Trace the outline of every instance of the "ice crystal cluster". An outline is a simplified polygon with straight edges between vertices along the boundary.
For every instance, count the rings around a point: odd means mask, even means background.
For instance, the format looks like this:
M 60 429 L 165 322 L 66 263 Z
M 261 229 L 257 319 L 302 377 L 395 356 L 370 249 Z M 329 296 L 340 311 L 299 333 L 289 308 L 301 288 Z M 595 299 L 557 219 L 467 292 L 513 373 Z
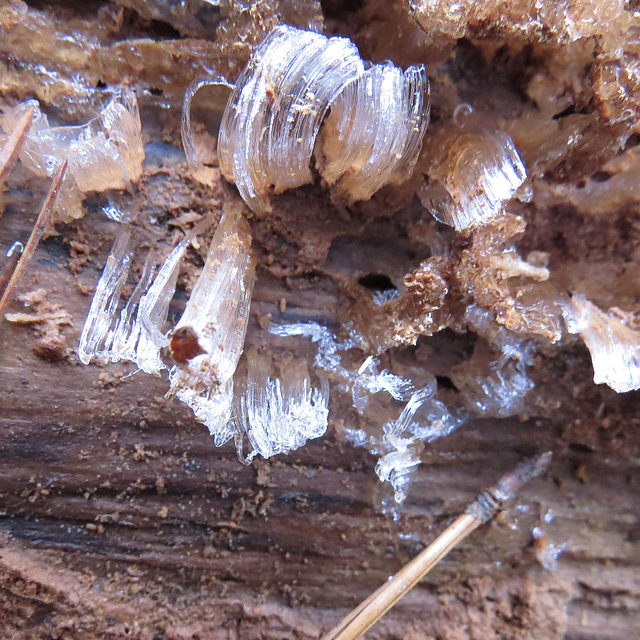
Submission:
M 311 439 L 322 436 L 326 431 L 328 420 L 329 382 L 323 374 L 317 387 L 312 385 L 306 363 L 302 360 L 286 359 L 280 363 L 280 376 L 273 376 L 271 357 L 250 350 L 246 355 L 247 363 L 246 378 L 238 385 L 240 389 L 236 396 L 237 407 L 236 412 L 237 418 L 252 447 L 248 460 L 259 454 L 265 458 L 297 449 Z
M 318 353 L 314 363 L 339 383 L 343 391 L 350 391 L 354 407 L 360 414 L 364 413 L 372 397 L 381 393 L 405 404 L 398 419 L 383 424 L 383 438 L 370 437 L 364 431 L 347 428 L 345 434 L 349 440 L 360 446 L 368 446 L 374 454 L 382 454 L 376 466 L 376 472 L 381 480 L 389 482 L 393 489 L 396 503 L 401 504 L 406 498 L 414 468 L 421 463 L 420 454 L 425 445 L 447 435 L 464 423 L 468 413 L 461 407 L 451 410 L 437 398 L 437 386 L 433 379 L 424 387 L 417 389 L 412 381 L 380 367 L 379 360 L 370 355 L 357 370 L 353 371 L 345 367 L 342 362 L 342 353 L 355 347 L 352 340 L 341 341 L 326 327 L 313 323 L 299 323 L 288 325 L 271 324 L 268 331 L 282 337 L 300 336 L 308 338 L 317 345 Z
M 268 328 L 269 332 L 280 337 L 291 337 L 296 336 L 308 338 L 317 345 L 317 353 L 314 364 L 338 382 L 342 391 L 350 392 L 353 406 L 360 414 L 364 413 L 371 396 L 384 391 L 394 399 L 400 401 L 408 400 L 415 387 L 412 382 L 385 369 L 379 370 L 380 362 L 373 356 L 368 356 L 356 371 L 343 366 L 341 353 L 355 347 L 354 341 L 350 339 L 339 341 L 333 332 L 326 327 L 315 323 L 277 324 L 271 323 Z
M 421 147 L 429 113 L 428 82 L 424 66 L 411 66 L 404 72 L 391 63 L 373 65 L 358 76 L 357 81 L 346 86 L 334 103 L 323 129 L 320 171 L 326 182 L 333 187 L 333 192 L 338 198 L 349 201 L 367 200 L 384 184 L 403 182 L 411 174 Z
M 285 361 L 280 366 L 280 376 L 271 376 L 269 359 L 252 352 L 247 354 L 244 370 L 236 372 L 243 351 L 255 274 L 255 259 L 251 251 L 251 238 L 248 225 L 238 210 L 229 208 L 221 219 L 211 242 L 205 264 L 180 319 L 172 329 L 164 330 L 170 303 L 174 295 L 180 262 L 189 244 L 212 223 L 208 218 L 195 226 L 162 262 L 148 254 L 138 282 L 126 301 L 122 300 L 134 256 L 133 228 L 128 224 L 122 225 L 97 286 L 81 336 L 78 351 L 80 360 L 87 365 L 95 357 L 130 361 L 147 374 L 158 374 L 169 367 L 170 396 L 175 396 L 192 409 L 196 419 L 207 426 L 217 447 L 234 437 L 240 458 L 246 462 L 259 454 L 266 458 L 298 448 L 309 439 L 323 435 L 328 425 L 328 381 L 323 377 L 313 386 L 304 361 Z M 252 446 L 245 459 L 242 453 L 243 434 Z M 166 365 L 165 351 L 173 355 L 173 365 Z M 236 380 L 239 388 L 233 392 Z
M 316 366 L 332 374 L 343 382 L 350 383 L 354 375 L 342 365 L 340 351 L 350 347 L 351 343 L 343 344 L 338 343 L 336 337 L 327 327 L 314 323 L 301 323 L 281 325 L 271 323 L 268 328 L 269 332 L 280 337 L 286 337 L 299 336 L 308 338 L 317 345 L 318 351 L 315 360 Z
M 269 196 L 312 182 L 312 158 L 315 152 L 319 171 L 339 199 L 350 201 L 366 199 L 386 184 L 406 180 L 416 162 L 429 117 L 429 91 L 424 66 L 411 67 L 404 72 L 390 63 L 367 66 L 350 40 L 337 37 L 329 38 L 317 33 L 281 25 L 273 30 L 257 48 L 235 85 L 224 111 L 218 142 L 220 168 L 226 178 L 235 183 L 243 199 L 256 212 L 270 211 Z M 187 113 L 186 146 L 190 148 Z M 190 103 L 193 91 L 186 96 L 186 106 Z
M 602 312 L 598 307 L 581 296 L 574 295 L 565 310 L 565 319 L 571 333 L 579 334 L 590 352 L 594 371 L 594 382 L 598 384 L 605 383 L 619 393 L 640 389 L 640 332 L 628 328 L 620 319 Z
M 20 155 L 21 162 L 38 176 L 51 177 L 64 160 L 68 159 L 68 166 L 56 204 L 56 221 L 68 221 L 82 217 L 82 202 L 87 192 L 129 188 L 141 175 L 144 153 L 139 112 L 135 94 L 130 89 L 122 89 L 115 92 L 104 108 L 90 122 L 80 126 L 50 126 L 46 115 L 41 112 L 38 102 L 31 100 L 21 103 L 6 113 L 0 125 L 5 132 L 10 132 L 26 111 L 33 106 L 34 117 Z
M 421 161 L 429 180 L 418 192 L 423 205 L 439 220 L 455 228 L 458 238 L 446 255 L 433 255 L 404 279 L 404 291 L 368 297 L 362 316 L 371 328 L 358 334 L 356 320 L 346 328 L 349 338 L 338 339 L 329 328 L 315 323 L 271 324 L 268 331 L 282 338 L 305 337 L 318 347 L 312 371 L 303 360 L 271 357 L 244 345 L 255 275 L 249 226 L 239 210 L 227 206 L 211 242 L 205 264 L 180 319 L 173 328 L 166 327 L 169 305 L 174 295 L 180 262 L 193 239 L 211 222 L 206 221 L 186 235 L 165 258 L 151 250 L 136 285 L 125 301 L 136 244 L 132 224 L 122 225 L 96 291 L 80 341 L 79 356 L 84 363 L 95 357 L 131 361 L 141 370 L 155 375 L 168 368 L 170 393 L 191 408 L 196 418 L 207 426 L 217 446 L 233 439 L 241 460 L 284 454 L 325 433 L 329 414 L 329 381 L 350 399 L 356 412 L 368 418 L 386 404 L 382 427 L 374 433 L 345 426 L 344 436 L 377 455 L 376 474 L 392 487 L 397 504 L 403 502 L 424 448 L 459 427 L 471 416 L 510 417 L 526 411 L 534 385 L 534 359 L 541 341 L 559 342 L 565 332 L 557 311 L 563 308 L 568 332 L 579 334 L 592 354 L 596 382 L 605 382 L 619 392 L 640 388 L 640 334 L 577 295 L 565 305 L 566 295 L 553 290 L 545 262 L 521 260 L 512 239 L 526 228 L 522 218 L 506 213 L 509 200 L 526 196 L 527 171 L 512 139 L 466 105 L 461 105 L 449 126 L 438 126 Z M 190 131 L 190 103 L 199 86 L 218 83 L 230 92 L 222 118 L 217 147 L 221 173 L 237 186 L 241 198 L 259 216 L 270 213 L 272 195 L 309 183 L 317 171 L 336 202 L 349 203 L 368 199 L 385 184 L 398 184 L 410 176 L 418 160 L 429 116 L 429 88 L 424 66 L 402 70 L 392 64 L 365 64 L 350 40 L 279 25 L 256 48 L 234 86 L 219 76 L 196 84 L 185 95 L 183 119 L 185 150 L 191 165 L 198 163 Z M 414 343 L 419 335 L 430 335 L 446 327 L 479 335 L 470 356 L 450 371 L 458 396 L 440 390 L 432 374 L 382 365 L 385 347 Z M 88 147 L 113 150 L 103 168 L 114 186 L 124 187 L 135 173 L 138 152 L 120 149 L 118 140 L 140 134 L 139 119 L 126 93 L 122 93 L 72 139 L 92 140 Z M 71 173 L 81 192 L 87 185 L 81 167 Z M 64 138 L 48 126 L 35 129 Z

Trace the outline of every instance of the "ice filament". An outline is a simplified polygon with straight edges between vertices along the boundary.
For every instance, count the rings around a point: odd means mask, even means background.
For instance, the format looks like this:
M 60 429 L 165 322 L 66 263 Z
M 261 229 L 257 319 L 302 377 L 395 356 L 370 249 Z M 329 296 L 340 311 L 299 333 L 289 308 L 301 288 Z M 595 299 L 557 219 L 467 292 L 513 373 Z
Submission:
M 44 177 L 51 177 L 64 160 L 68 158 L 68 166 L 56 204 L 57 221 L 68 221 L 82 217 L 82 201 L 86 192 L 128 188 L 141 176 L 144 153 L 140 119 L 136 96 L 130 89 L 124 88 L 115 92 L 110 100 L 97 116 L 83 126 L 50 126 L 46 115 L 42 113 L 37 101 L 30 100 L 20 104 L 6 114 L 1 124 L 4 130 L 10 131 L 26 110 L 34 108 L 34 118 L 20 155 L 23 164 L 37 175 Z
M 87 365 L 93 357 L 107 357 L 113 362 L 124 360 L 133 361 L 144 373 L 157 374 L 166 367 L 160 356 L 160 350 L 168 344 L 167 336 L 162 331 L 175 290 L 179 263 L 192 239 L 211 223 L 209 218 L 200 223 L 175 247 L 157 271 L 150 255 L 146 259 L 141 276 L 129 299 L 117 315 L 121 294 L 129 274 L 133 253 L 131 246 L 132 228 L 126 224 L 120 228 L 95 292 L 80 338 L 78 352 L 80 361 Z
M 488 127 L 473 113 L 460 118 L 461 123 L 448 134 L 440 146 L 441 152 L 433 159 L 429 173 L 429 184 L 422 187 L 418 193 L 423 206 L 429 210 L 435 218 L 460 230 L 484 224 L 496 217 L 503 210 L 504 204 L 514 196 L 526 178 L 526 170 L 512 140 L 505 132 Z
M 367 199 L 384 184 L 401 182 L 408 178 L 417 160 L 429 116 L 429 92 L 427 76 L 423 66 L 413 66 L 403 72 L 390 63 L 366 66 L 353 43 L 346 38 L 332 37 L 288 26 L 278 26 L 261 42 L 237 81 L 224 111 L 218 142 L 220 168 L 226 178 L 235 183 L 243 199 L 257 213 L 270 211 L 269 196 L 312 182 L 311 162 L 315 150 L 320 172 L 338 198 L 353 201 Z M 190 104 L 196 87 L 186 93 L 183 114 L 183 138 L 190 163 L 196 162 L 190 131 Z M 216 78 L 203 83 L 230 85 L 224 79 Z M 323 132 L 318 146 L 316 142 L 322 125 Z
M 280 364 L 280 377 L 272 377 L 270 358 L 252 351 L 247 354 L 248 367 L 244 392 L 237 396 L 237 418 L 252 447 L 247 457 L 248 462 L 258 454 L 265 458 L 299 448 L 309 439 L 320 437 L 326 432 L 328 421 L 329 384 L 326 376 L 321 375 L 319 386 L 313 387 L 304 361 L 289 359 Z
M 255 260 L 251 252 L 251 238 L 248 225 L 237 210 L 229 208 L 225 213 L 213 237 L 204 267 L 181 318 L 175 328 L 188 327 L 193 331 L 203 352 L 181 365 L 175 365 L 170 371 L 170 395 L 175 395 L 192 409 L 197 419 L 205 424 L 214 438 L 215 445 L 219 446 L 235 435 L 236 429 L 230 420 L 233 396 L 233 376 L 243 349 L 255 272 Z
M 599 384 L 605 383 L 619 393 L 640 389 L 640 333 L 625 326 L 621 320 L 605 313 L 582 296 L 574 295 L 569 306 L 565 307 L 564 314 L 570 333 L 578 333 L 590 351 L 594 372 L 594 383 Z

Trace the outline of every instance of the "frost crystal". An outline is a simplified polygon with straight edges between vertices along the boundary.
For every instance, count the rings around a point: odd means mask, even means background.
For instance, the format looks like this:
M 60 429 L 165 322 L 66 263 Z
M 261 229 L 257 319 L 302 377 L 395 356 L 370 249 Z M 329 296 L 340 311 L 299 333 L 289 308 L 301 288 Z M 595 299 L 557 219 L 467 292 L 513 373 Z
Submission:
M 321 377 L 319 387 L 312 387 L 305 361 L 288 359 L 280 364 L 280 378 L 271 377 L 271 358 L 251 352 L 247 355 L 248 367 L 244 393 L 239 394 L 237 417 L 253 449 L 247 456 L 247 462 L 258 454 L 266 458 L 300 448 L 309 439 L 320 437 L 325 433 L 328 423 L 329 384 L 325 376 Z
M 368 404 L 369 395 L 383 391 L 387 391 L 394 399 L 402 401 L 407 399 L 408 394 L 412 391 L 413 386 L 411 382 L 386 370 L 386 369 L 379 373 L 378 368 L 380 361 L 370 355 L 361 366 L 358 371 L 353 384 L 352 391 L 353 405 L 361 415 Z
M 268 329 L 270 333 L 283 337 L 292 336 L 299 336 L 308 338 L 317 345 L 318 349 L 314 364 L 324 371 L 341 380 L 343 384 L 341 390 L 352 393 L 353 406 L 362 414 L 368 403 L 370 394 L 386 390 L 397 400 L 405 400 L 412 387 L 412 383 L 385 370 L 378 372 L 379 361 L 372 356 L 368 357 L 356 373 L 343 366 L 339 352 L 350 349 L 356 345 L 350 338 L 341 343 L 328 328 L 315 323 L 299 323 L 287 325 L 270 324 Z
M 443 403 L 435 399 L 436 385 L 435 381 L 414 393 L 411 397 L 397 420 L 384 425 L 385 442 L 396 450 L 383 456 L 376 465 L 376 472 L 382 481 L 389 481 L 394 489 L 396 502 L 400 504 L 405 501 L 411 478 L 411 470 L 420 464 L 420 453 L 424 442 L 430 443 L 441 437 L 448 435 L 465 421 L 465 416 L 452 414 Z M 410 437 L 403 437 L 408 432 Z
M 435 381 L 415 392 L 411 381 L 385 370 L 379 371 L 379 361 L 372 356 L 368 357 L 355 373 L 342 365 L 339 351 L 354 347 L 352 342 L 339 343 L 333 333 L 327 328 L 312 322 L 287 325 L 269 325 L 269 332 L 281 336 L 303 336 L 309 338 L 319 346 L 315 365 L 343 381 L 343 391 L 351 391 L 354 407 L 362 414 L 366 408 L 371 395 L 385 391 L 396 400 L 403 401 L 410 397 L 398 419 L 383 426 L 384 436 L 381 443 L 376 437 L 369 437 L 365 431 L 345 428 L 343 432 L 346 438 L 358 446 L 367 446 L 372 453 L 385 453 L 376 464 L 376 472 L 382 481 L 388 481 L 394 489 L 396 502 L 400 504 L 405 500 L 413 468 L 420 464 L 420 454 L 425 444 L 449 434 L 463 423 L 467 418 L 466 412 L 460 411 L 452 413 L 444 403 L 435 398 L 437 387 Z
M 311 162 L 319 132 L 330 109 L 317 153 L 320 172 L 329 184 L 335 184 L 336 196 L 352 201 L 368 198 L 384 184 L 401 182 L 407 178 L 417 160 L 429 114 L 428 82 L 424 67 L 411 67 L 404 73 L 390 63 L 365 67 L 354 44 L 345 38 L 329 37 L 288 26 L 279 26 L 264 39 L 241 74 L 230 96 L 222 119 L 218 144 L 220 167 L 224 176 L 236 184 L 243 199 L 256 213 L 270 210 L 268 196 L 312 182 Z M 186 95 L 183 135 L 189 155 L 193 156 L 189 132 L 188 111 L 193 92 Z M 226 84 L 219 78 L 215 83 Z
M 201 352 L 183 364 L 174 366 L 170 372 L 171 395 L 175 395 L 192 409 L 197 419 L 205 424 L 213 436 L 215 445 L 220 446 L 237 432 L 230 420 L 233 395 L 233 378 L 244 344 L 255 272 L 255 261 L 251 253 L 251 238 L 248 226 L 237 210 L 229 208 L 225 213 L 214 235 L 203 270 L 194 288 L 185 310 L 175 329 L 186 327 L 195 334 Z
M 605 383 L 619 393 L 640 389 L 640 332 L 630 329 L 618 319 L 603 312 L 596 306 L 581 296 L 576 295 L 571 298 L 570 306 L 565 307 L 564 316 L 567 323 L 569 332 L 579 334 L 590 352 L 594 371 L 594 383 L 599 384 Z
M 359 80 L 346 88 L 335 101 L 323 130 L 323 149 L 325 166 L 320 170 L 328 185 L 336 184 L 333 190 L 336 195 L 351 201 L 367 200 L 386 183 L 402 183 L 412 171 L 418 156 L 428 121 L 429 104 L 428 83 L 424 67 L 410 66 L 404 73 L 391 63 L 371 66 Z
M 459 230 L 480 225 L 489 221 L 501 212 L 505 203 L 512 198 L 526 178 L 526 171 L 512 140 L 506 133 L 491 129 L 480 123 L 474 115 L 467 115 L 448 140 L 442 140 L 442 152 L 439 158 L 433 158 L 432 168 L 429 172 L 429 183 L 418 192 L 422 204 L 439 220 Z
M 398 419 L 394 422 L 384 425 L 385 438 L 387 442 L 398 449 L 403 448 L 402 437 L 407 431 L 413 435 L 408 440 L 412 442 L 418 439 L 430 443 L 437 439 L 450 433 L 461 424 L 462 420 L 452 415 L 443 403 L 435 399 L 436 385 L 435 381 L 425 387 L 413 393 Z
M 89 363 L 92 357 L 98 357 L 108 350 L 105 346 L 105 342 L 111 343 L 113 338 L 108 338 L 116 314 L 122 289 L 128 276 L 131 260 L 131 252 L 130 247 L 131 231 L 130 227 L 123 227 L 118 234 L 113 247 L 109 255 L 101 277 L 97 285 L 87 317 L 81 335 L 78 350 L 79 360 L 85 364 Z
M 96 289 L 79 342 L 78 353 L 80 361 L 87 365 L 93 357 L 107 357 L 113 362 L 124 360 L 132 361 L 145 373 L 156 374 L 166 368 L 160 357 L 160 349 L 168 344 L 167 338 L 162 329 L 168 314 L 169 305 L 174 294 L 178 272 L 177 267 L 189 244 L 209 221 L 207 220 L 189 233 L 173 250 L 156 273 L 151 256 L 147 257 L 141 276 L 131 295 L 118 314 L 121 294 L 129 274 L 133 252 L 131 245 L 132 228 L 124 225 L 118 234 Z
M 129 188 L 140 176 L 144 159 L 144 149 L 141 132 L 141 123 L 135 94 L 129 89 L 118 90 L 97 116 L 83 126 L 50 126 L 46 115 L 41 112 L 37 101 L 31 100 L 20 104 L 6 114 L 2 122 L 2 129 L 10 131 L 28 108 L 34 107 L 34 118 L 20 155 L 23 164 L 38 175 L 43 177 L 52 176 L 62 162 L 68 158 L 68 166 L 56 204 L 57 221 L 68 221 L 82 217 L 82 201 L 86 192 Z

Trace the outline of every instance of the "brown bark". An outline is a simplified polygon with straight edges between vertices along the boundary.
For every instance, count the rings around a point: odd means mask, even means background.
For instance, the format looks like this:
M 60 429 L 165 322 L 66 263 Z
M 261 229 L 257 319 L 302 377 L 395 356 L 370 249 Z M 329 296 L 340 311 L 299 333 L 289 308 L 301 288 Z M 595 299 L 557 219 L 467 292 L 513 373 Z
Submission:
M 131 367 L 122 363 L 81 366 L 75 354 L 79 334 L 116 227 L 98 211 L 108 196 L 90 196 L 87 216 L 42 243 L 18 291 L 32 303 L 26 308 L 17 300 L 7 311 L 26 314 L 21 323 L 0 322 L 0 639 L 92 638 L 189 639 L 318 638 L 440 532 L 478 492 L 527 456 L 549 449 L 556 455 L 546 477 L 531 483 L 498 519 L 479 529 L 366 635 L 370 638 L 444 638 L 627 639 L 640 634 L 640 535 L 638 393 L 620 394 L 593 384 L 590 359 L 584 346 L 572 342 L 542 355 L 532 376 L 536 384 L 520 416 L 475 419 L 426 449 L 408 499 L 396 523 L 381 507 L 388 494 L 374 473 L 376 457 L 345 441 L 345 426 L 376 432 L 398 407 L 381 408 L 390 415 L 359 417 L 346 394 L 333 391 L 329 433 L 290 455 L 242 467 L 231 444 L 215 450 L 207 432 L 179 402 L 166 400 L 167 380 L 139 374 L 125 378 Z M 250 220 L 260 264 L 247 342 L 311 358 L 315 348 L 301 339 L 284 342 L 261 329 L 266 315 L 284 323 L 315 319 L 336 328 L 352 303 L 358 277 L 385 273 L 393 282 L 416 270 L 429 251 L 405 231 L 419 219 L 407 188 L 390 189 L 349 212 L 334 207 L 319 184 L 279 197 L 272 217 Z M 557 287 L 585 287 L 603 307 L 625 300 L 636 305 L 640 289 L 624 260 L 637 260 L 637 203 L 623 205 L 605 218 L 580 212 L 567 196 L 563 203 L 518 205 L 529 224 L 520 247 L 550 252 Z M 132 194 L 107 194 L 116 204 L 158 221 L 147 225 L 148 236 L 172 243 L 174 228 L 166 224 L 187 211 L 218 211 L 223 200 L 237 197 L 217 180 L 211 188 L 190 179 L 177 143 L 178 110 L 166 114 L 148 102 L 141 113 L 148 146 L 145 174 Z M 482 339 L 448 330 L 385 354 L 385 365 L 428 370 L 444 382 L 443 395 L 456 399 L 445 379 L 461 368 Z M 10 175 L 0 227 L 0 247 L 28 238 L 32 216 L 48 187 L 17 169 Z M 500 82 L 483 66 L 489 89 L 476 83 L 465 41 L 435 81 L 434 107 L 443 119 L 450 104 L 471 93 L 481 103 Z M 567 544 L 555 572 L 541 566 L 546 542 L 533 540 L 533 526 L 541 526 L 554 545 Z M 374 19 L 363 11 L 356 20 L 340 13 L 329 25 L 367 41 L 366 19 Z M 180 284 L 189 292 L 206 247 L 191 251 Z M 32 94 L 27 73 L 21 95 L 14 75 L 3 105 Z M 515 127 L 524 127 L 513 114 L 524 102 L 503 87 Z M 443 80 L 448 73 L 457 84 L 454 90 Z M 523 141 L 524 155 L 536 147 Z

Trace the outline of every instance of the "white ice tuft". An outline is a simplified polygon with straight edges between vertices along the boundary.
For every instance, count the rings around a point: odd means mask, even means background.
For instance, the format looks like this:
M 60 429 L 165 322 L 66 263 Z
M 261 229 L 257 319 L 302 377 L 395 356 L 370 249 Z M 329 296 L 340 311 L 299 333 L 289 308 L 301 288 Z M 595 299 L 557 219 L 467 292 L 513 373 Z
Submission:
M 234 181 L 245 201 L 256 212 L 270 209 L 266 197 L 273 185 L 277 193 L 312 181 L 310 165 L 316 136 L 329 106 L 344 87 L 364 73 L 364 67 L 354 44 L 346 38 L 329 38 L 314 32 L 282 26 L 275 29 L 259 46 L 238 79 L 222 119 L 218 148 L 221 170 L 224 176 Z
M 402 504 L 406 499 L 414 470 L 421 462 L 420 455 L 422 447 L 406 440 L 400 449 L 391 452 L 380 458 L 376 465 L 375 470 L 381 481 L 390 483 L 394 491 L 394 498 L 397 504 Z
M 394 399 L 401 401 L 408 399 L 408 395 L 413 389 L 413 384 L 409 381 L 386 370 L 378 371 L 380 361 L 370 355 L 360 367 L 353 382 L 352 391 L 353 405 L 362 415 L 369 401 L 369 395 L 384 391 L 388 392 Z
M 86 192 L 129 188 L 141 175 L 144 158 L 144 149 L 137 100 L 132 90 L 124 88 L 115 92 L 109 102 L 92 120 L 81 126 L 50 126 L 46 115 L 42 113 L 37 101 L 30 100 L 20 104 L 6 114 L 1 127 L 9 132 L 30 106 L 34 107 L 34 118 L 20 155 L 23 164 L 39 176 L 50 178 L 66 158 L 68 163 L 61 190 L 56 201 L 55 212 L 59 221 L 68 221 L 82 217 L 82 200 Z
M 352 343 L 339 343 L 335 335 L 326 327 L 316 323 L 308 323 L 280 324 L 271 323 L 268 328 L 269 332 L 280 337 L 297 336 L 306 337 L 317 345 L 318 351 L 315 361 L 315 365 L 327 372 L 334 374 L 350 383 L 354 379 L 354 374 L 342 365 L 339 351 L 350 348 Z
M 294 450 L 305 444 L 307 440 L 321 436 L 326 432 L 328 420 L 329 383 L 325 376 L 320 377 L 320 386 L 313 387 L 304 361 L 288 359 L 280 364 L 280 377 L 272 377 L 270 358 L 250 351 L 247 355 L 247 373 L 244 393 L 238 395 L 237 417 L 252 447 L 247 457 L 248 462 L 258 454 L 265 458 Z
M 499 352 L 500 356 L 490 364 L 489 371 L 474 377 L 473 372 L 465 372 L 461 378 L 468 404 L 483 414 L 504 417 L 513 415 L 524 408 L 524 397 L 536 386 L 527 373 L 528 368 L 533 365 L 536 352 L 536 344 L 529 339 L 511 331 L 497 323 L 493 314 L 476 305 L 469 305 L 465 312 L 465 321 L 472 330 L 487 341 L 492 349 Z
M 420 453 L 424 443 L 430 443 L 441 437 L 448 435 L 464 422 L 465 416 L 452 414 L 442 402 L 435 399 L 436 385 L 435 381 L 425 387 L 413 393 L 397 420 L 384 425 L 385 442 L 395 449 L 378 460 L 376 472 L 382 481 L 389 481 L 394 490 L 396 503 L 402 503 L 406 498 L 413 468 L 420 464 Z
M 512 416 L 522 404 L 524 398 L 529 391 L 535 387 L 534 382 L 523 372 L 518 369 L 510 360 L 485 377 L 477 377 L 475 389 L 469 388 L 469 399 L 480 412 L 503 417 Z
M 404 72 L 392 64 L 371 65 L 355 83 L 348 86 L 336 99 L 323 130 L 323 156 L 320 172 L 335 194 L 350 201 L 367 200 L 385 184 L 403 182 L 412 171 L 419 153 L 428 121 L 429 105 L 428 82 L 424 66 L 411 66 Z
M 428 209 L 434 217 L 458 230 L 485 224 L 502 212 L 505 203 L 514 197 L 526 178 L 526 170 L 511 138 L 505 132 L 492 129 L 478 122 L 474 115 L 468 115 L 459 127 L 455 139 L 449 141 L 437 166 L 429 176 L 431 182 L 419 190 L 418 195 L 424 207 Z
M 270 324 L 269 331 L 278 336 L 305 336 L 318 345 L 315 365 L 343 382 L 343 391 L 351 391 L 354 407 L 362 414 L 365 410 L 372 394 L 386 392 L 395 400 L 407 402 L 398 420 L 383 425 L 384 435 L 381 442 L 364 431 L 346 427 L 343 431 L 345 438 L 358 446 L 367 446 L 372 453 L 385 453 L 376 464 L 376 472 L 382 481 L 388 481 L 394 489 L 396 502 L 400 504 L 405 501 L 413 470 L 420 462 L 420 454 L 425 444 L 451 433 L 467 419 L 466 413 L 462 411 L 452 413 L 444 403 L 435 398 L 437 387 L 435 380 L 423 388 L 415 390 L 412 382 L 385 369 L 379 371 L 380 361 L 372 356 L 368 357 L 356 372 L 351 371 L 342 364 L 339 352 L 356 346 L 352 341 L 340 342 L 328 328 L 314 323 L 300 323 L 287 325 Z
M 316 153 L 320 173 L 339 198 L 351 201 L 366 199 L 385 184 L 402 182 L 408 178 L 417 160 L 429 116 L 429 91 L 424 66 L 412 66 L 404 72 L 391 64 L 366 65 L 349 39 L 337 37 L 329 38 L 318 33 L 283 25 L 274 29 L 261 43 L 236 82 L 223 114 L 218 142 L 220 168 L 224 176 L 235 183 L 243 199 L 256 213 L 270 211 L 269 196 L 312 182 L 312 156 Z M 195 155 L 189 131 L 189 109 L 195 88 L 186 94 L 183 123 L 183 137 L 189 158 L 193 161 Z M 230 87 L 223 78 L 215 78 L 209 82 Z
M 190 232 L 171 252 L 157 272 L 149 254 L 139 280 L 130 297 L 118 313 L 122 291 L 129 274 L 133 252 L 131 245 L 131 227 L 125 224 L 120 228 L 95 292 L 80 338 L 78 350 L 79 359 L 86 365 L 94 358 L 105 357 L 112 361 L 126 360 L 134 362 L 140 370 L 150 374 L 156 374 L 166 368 L 160 357 L 160 349 L 169 343 L 162 329 L 168 314 L 169 305 L 174 295 L 179 263 L 192 239 L 210 221 L 206 220 Z

